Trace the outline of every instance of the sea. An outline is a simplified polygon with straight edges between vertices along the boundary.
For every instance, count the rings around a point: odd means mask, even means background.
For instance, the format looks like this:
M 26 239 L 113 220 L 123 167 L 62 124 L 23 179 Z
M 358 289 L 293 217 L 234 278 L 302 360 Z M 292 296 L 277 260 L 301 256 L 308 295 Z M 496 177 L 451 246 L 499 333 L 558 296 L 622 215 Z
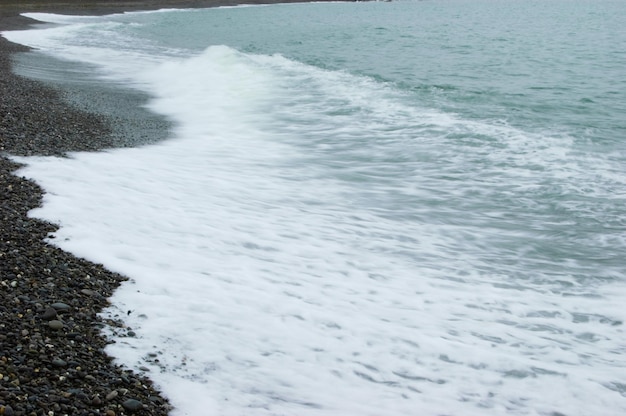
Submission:
M 141 109 L 169 123 L 161 138 L 135 146 L 52 157 L 15 158 L 27 166 L 17 173 L 38 182 L 46 191 L 43 205 L 29 215 L 61 225 L 48 242 L 130 278 L 115 293 L 102 317 L 123 320 L 125 327 L 104 330 L 113 342 L 106 350 L 118 363 L 150 377 L 175 407 L 171 415 L 262 416 L 612 415 L 626 415 L 626 2 L 620 0 L 431 0 L 423 1 L 301 3 L 124 13 L 96 17 L 33 13 L 25 15 L 47 23 L 28 30 L 2 33 L 7 39 L 36 48 L 27 62 L 58 62 L 38 71 L 38 77 L 105 87 L 127 96 L 144 95 Z

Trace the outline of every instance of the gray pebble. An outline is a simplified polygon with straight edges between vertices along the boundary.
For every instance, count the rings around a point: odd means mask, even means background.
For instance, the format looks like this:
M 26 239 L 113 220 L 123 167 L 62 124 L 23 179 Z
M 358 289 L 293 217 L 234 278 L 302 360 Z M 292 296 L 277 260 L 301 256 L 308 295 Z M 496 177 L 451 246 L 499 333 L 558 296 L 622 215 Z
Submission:
M 53 308 L 57 311 L 68 311 L 70 308 L 70 306 L 64 303 L 60 302 L 55 302 L 57 303 L 54 303 L 50 306 Z
M 122 405 L 126 410 L 130 412 L 134 412 L 139 410 L 143 408 L 143 404 L 139 401 L 134 399 L 128 399 L 122 403 Z
M 51 329 L 53 329 L 58 330 L 63 328 L 63 322 L 59 320 L 51 320 L 48 324 Z
M 52 364 L 57 367 L 63 367 L 67 366 L 67 362 L 61 359 L 57 358 L 52 360 Z
M 56 309 L 52 307 L 48 307 L 44 312 L 42 315 L 42 319 L 46 320 L 50 320 L 54 319 L 57 315 L 57 313 Z

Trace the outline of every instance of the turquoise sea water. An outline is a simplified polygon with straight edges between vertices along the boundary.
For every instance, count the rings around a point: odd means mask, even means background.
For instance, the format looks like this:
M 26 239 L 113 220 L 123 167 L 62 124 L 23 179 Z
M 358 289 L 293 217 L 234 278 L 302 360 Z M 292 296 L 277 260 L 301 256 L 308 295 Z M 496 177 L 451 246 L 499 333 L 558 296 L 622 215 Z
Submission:
M 452 1 L 321 3 L 135 13 L 98 17 L 73 17 L 37 14 L 32 17 L 59 24 L 45 29 L 3 33 L 9 39 L 39 48 L 38 55 L 59 58 L 97 83 L 138 90 L 152 98 L 146 106 L 174 123 L 166 139 L 155 145 L 59 158 L 28 158 L 23 172 L 48 190 L 44 206 L 32 214 L 62 224 L 53 243 L 131 277 L 132 281 L 116 293 L 108 315 L 131 309 L 138 312 L 122 318 L 139 334 L 136 338 L 110 333 L 118 341 L 108 351 L 130 368 L 151 368 L 151 375 L 177 407 L 176 414 L 257 415 L 505 415 L 620 415 L 626 413 L 626 339 L 624 330 L 626 286 L 626 3 L 619 1 Z

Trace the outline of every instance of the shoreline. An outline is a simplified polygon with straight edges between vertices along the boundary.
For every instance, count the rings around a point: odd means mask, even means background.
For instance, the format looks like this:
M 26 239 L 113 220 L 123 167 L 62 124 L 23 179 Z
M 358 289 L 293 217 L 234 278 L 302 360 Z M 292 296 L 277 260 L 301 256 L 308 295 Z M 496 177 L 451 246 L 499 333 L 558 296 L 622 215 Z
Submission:
M 7 159 L 6 155 L 61 155 L 70 151 L 95 151 L 116 146 L 111 121 L 105 116 L 82 111 L 65 101 L 61 91 L 49 85 L 13 74 L 12 54 L 30 50 L 0 37 L 0 170 L 0 186 L 2 197 L 0 208 L 0 285 L 5 300 L 0 307 L 0 415 L 54 414 L 91 415 L 123 415 L 137 413 L 166 416 L 172 408 L 145 376 L 140 376 L 114 363 L 103 350 L 109 342 L 99 330 L 106 325 L 123 326 L 120 322 L 105 322 L 98 315 L 108 304 L 108 298 L 126 278 L 47 244 L 44 239 L 57 226 L 27 217 L 29 211 L 41 205 L 44 192 L 39 186 L 14 174 L 19 165 Z M 17 14 L 34 10 L 29 7 L 7 5 L 3 2 L 0 6 L 0 31 L 26 28 L 37 22 Z M 85 12 L 83 8 L 70 10 L 67 2 L 61 7 L 54 6 L 44 10 L 37 6 L 36 11 Z
M 133 414 L 167 415 L 172 409 L 168 402 L 152 385 L 152 381 L 118 365 L 103 350 L 109 342 L 99 329 L 106 325 L 123 328 L 122 322 L 105 322 L 98 315 L 109 303 L 108 299 L 125 278 L 98 265 L 76 257 L 45 242 L 44 238 L 58 227 L 29 217 L 27 212 L 41 205 L 44 192 L 38 185 L 14 174 L 19 165 L 6 156 L 61 155 L 74 151 L 96 151 L 120 146 L 119 137 L 115 138 L 114 123 L 119 122 L 106 114 L 94 114 L 69 103 L 63 97 L 63 89 L 14 74 L 12 68 L 12 54 L 30 50 L 0 37 L 0 249 L 0 286 L 4 300 L 0 305 L 0 414 L 5 416 L 39 414 L 101 415 L 114 416 Z M 234 5 L 243 3 L 229 0 L 179 0 L 150 2 L 121 0 L 95 1 L 66 0 L 57 2 L 32 0 L 26 4 L 0 0 L 0 31 L 24 29 L 38 22 L 19 14 L 33 12 L 96 15 L 167 8 L 203 8 Z M 251 0 L 244 4 L 260 4 L 299 2 L 291 0 L 275 1 Z

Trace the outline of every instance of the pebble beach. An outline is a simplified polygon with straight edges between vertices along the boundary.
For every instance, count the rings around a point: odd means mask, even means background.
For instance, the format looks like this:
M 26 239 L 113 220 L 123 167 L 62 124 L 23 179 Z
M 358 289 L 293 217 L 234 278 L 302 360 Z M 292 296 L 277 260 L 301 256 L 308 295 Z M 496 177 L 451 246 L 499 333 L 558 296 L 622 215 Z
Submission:
M 59 155 L 68 151 L 93 150 L 112 146 L 111 130 L 105 117 L 83 112 L 64 103 L 60 91 L 12 74 L 11 55 L 26 49 L 0 38 L 0 194 L 0 288 L 2 292 L 0 332 L 0 415 L 120 415 L 138 412 L 153 415 L 166 415 L 170 407 L 152 386 L 150 380 L 136 375 L 114 364 L 102 350 L 108 342 L 98 331 L 105 323 L 96 315 L 107 303 L 107 299 L 124 278 L 108 271 L 102 267 L 74 257 L 44 242 L 45 236 L 56 227 L 28 217 L 27 212 L 41 204 L 42 190 L 36 185 L 13 174 L 19 166 L 8 159 L 6 155 Z M 4 5 L 0 22 L 1 30 L 24 27 L 33 22 L 16 14 L 20 10 Z

